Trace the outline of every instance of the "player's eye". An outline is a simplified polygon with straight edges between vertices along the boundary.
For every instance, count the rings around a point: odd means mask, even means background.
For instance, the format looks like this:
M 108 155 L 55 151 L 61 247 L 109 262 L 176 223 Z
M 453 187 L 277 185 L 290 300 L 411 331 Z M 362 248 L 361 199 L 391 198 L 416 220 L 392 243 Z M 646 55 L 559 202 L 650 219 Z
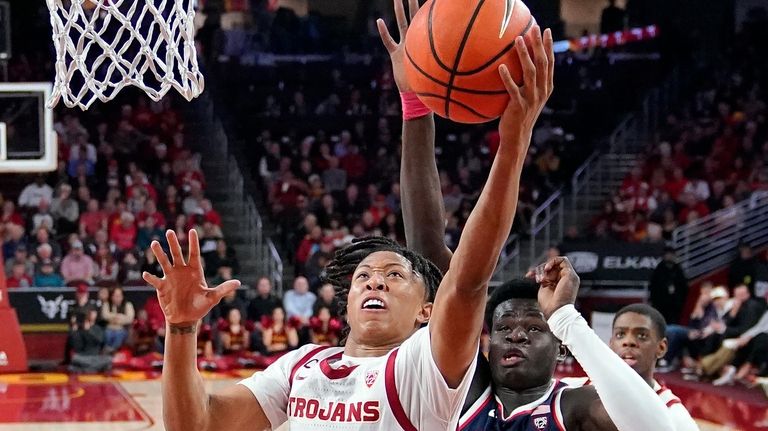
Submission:
M 359 273 L 356 278 L 357 279 L 366 279 L 368 278 L 368 274 L 364 272 L 363 273 Z
M 496 327 L 496 331 L 501 332 L 508 331 L 510 327 L 503 325 L 502 326 L 498 326 Z
M 402 274 L 401 273 L 396 271 L 393 271 L 388 274 L 391 278 L 393 276 L 399 278 L 403 278 Z
M 623 337 L 624 335 L 624 333 L 622 332 L 619 332 L 615 333 L 615 338 L 619 339 Z
M 528 328 L 529 333 L 530 332 L 541 332 L 542 330 L 542 328 L 538 326 L 532 326 Z

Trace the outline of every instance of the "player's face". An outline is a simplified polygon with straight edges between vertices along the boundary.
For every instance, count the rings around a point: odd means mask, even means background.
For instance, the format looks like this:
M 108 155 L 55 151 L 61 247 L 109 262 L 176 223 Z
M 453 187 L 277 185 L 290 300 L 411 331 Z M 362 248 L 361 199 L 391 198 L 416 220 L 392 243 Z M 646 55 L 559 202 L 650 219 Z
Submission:
M 610 344 L 611 349 L 617 354 L 640 375 L 644 378 L 649 379 L 653 376 L 656 361 L 666 353 L 667 347 L 667 339 L 657 334 L 649 317 L 638 313 L 628 312 L 619 316 L 614 322 Z
M 523 390 L 547 384 L 553 376 L 559 347 L 559 342 L 550 331 L 536 300 L 532 299 L 510 299 L 498 305 L 494 312 L 490 336 L 490 344 L 489 359 L 493 380 L 496 385 L 513 390 Z
M 381 345 L 401 342 L 410 336 L 420 325 L 428 320 L 432 305 L 425 302 L 425 286 L 421 275 L 414 272 L 409 261 L 397 253 L 386 251 L 371 253 L 358 266 L 353 274 L 347 305 L 347 317 L 350 327 L 350 338 L 361 344 Z

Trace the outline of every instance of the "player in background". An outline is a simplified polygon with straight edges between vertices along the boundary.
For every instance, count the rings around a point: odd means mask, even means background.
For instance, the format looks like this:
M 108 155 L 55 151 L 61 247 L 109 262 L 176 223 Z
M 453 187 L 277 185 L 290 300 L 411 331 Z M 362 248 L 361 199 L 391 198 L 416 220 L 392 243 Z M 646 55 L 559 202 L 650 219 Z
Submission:
M 612 326 L 612 336 L 610 342 L 610 348 L 641 376 L 646 383 L 657 393 L 668 408 L 677 431 L 691 431 L 699 429 L 695 422 L 678 397 L 673 394 L 671 390 L 660 384 L 653 378 L 657 361 L 665 355 L 667 350 L 666 327 L 666 321 L 659 311 L 647 304 L 631 304 L 620 309 L 615 315 Z
M 461 417 L 461 429 L 557 430 L 562 428 L 592 430 L 673 430 L 665 406 L 653 391 L 594 334 L 572 305 L 576 297 L 579 279 L 567 259 L 558 258 L 547 263 L 540 288 L 534 287 L 535 294 L 521 294 L 513 284 L 499 291 L 488 309 L 491 334 L 490 367 L 482 357 Z M 434 118 L 430 112 L 404 122 L 401 173 L 402 203 L 407 243 L 433 261 L 440 268 L 450 268 L 455 257 L 444 243 L 445 214 L 435 158 Z M 563 391 L 564 385 L 552 378 L 562 343 L 571 349 L 597 385 Z M 383 42 L 390 54 L 396 83 L 401 94 L 411 92 L 403 67 L 403 43 L 396 46 L 383 27 L 379 24 Z M 534 58 L 541 59 L 542 48 L 548 60 L 547 87 L 551 93 L 554 67 L 551 33 L 546 30 L 543 42 L 536 28 Z M 527 73 L 519 93 L 524 94 L 539 86 Z M 398 20 L 401 42 L 407 30 L 407 23 Z M 409 4 L 412 17 L 418 7 L 414 0 Z M 557 292 L 558 305 L 552 306 L 553 292 Z M 532 131 L 532 121 L 525 129 Z
M 459 412 L 474 373 L 488 285 L 516 212 L 520 176 L 535 122 L 552 90 L 552 40 L 549 31 L 544 41 L 537 27 L 532 59 L 520 37 L 516 51 L 523 66 L 526 85 L 524 91 L 514 83 L 505 65 L 499 71 L 511 98 L 499 127 L 501 144 L 483 190 L 445 275 L 420 255 L 381 237 L 360 240 L 337 252 L 327 269 L 327 279 L 335 286 L 350 329 L 343 348 L 308 345 L 283 356 L 264 371 L 222 391 L 208 395 L 195 364 L 195 326 L 221 298 L 238 287 L 239 281 L 228 281 L 215 288 L 208 287 L 203 275 L 197 234 L 193 229 L 189 235 L 189 257 L 185 260 L 174 232 L 166 233 L 173 262 L 155 241 L 151 247 L 165 273 L 163 279 L 144 273 L 144 279 L 155 287 L 168 324 L 163 375 L 163 406 L 165 427 L 169 430 L 264 430 L 289 422 L 292 430 L 443 430 L 457 427 Z M 570 302 L 571 291 L 554 289 L 547 303 L 548 310 L 555 310 Z M 402 46 L 394 43 L 381 20 L 378 24 L 389 50 L 402 53 Z M 394 5 L 400 29 L 408 27 L 403 6 L 398 0 Z M 417 0 L 410 0 L 411 12 L 416 13 Z

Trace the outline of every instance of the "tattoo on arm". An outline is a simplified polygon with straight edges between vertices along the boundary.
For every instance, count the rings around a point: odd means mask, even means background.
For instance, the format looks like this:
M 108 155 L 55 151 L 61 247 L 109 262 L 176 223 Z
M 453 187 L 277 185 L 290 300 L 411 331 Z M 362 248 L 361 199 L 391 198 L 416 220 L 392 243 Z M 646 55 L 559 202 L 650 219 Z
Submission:
M 170 334 L 196 334 L 196 324 L 169 324 Z

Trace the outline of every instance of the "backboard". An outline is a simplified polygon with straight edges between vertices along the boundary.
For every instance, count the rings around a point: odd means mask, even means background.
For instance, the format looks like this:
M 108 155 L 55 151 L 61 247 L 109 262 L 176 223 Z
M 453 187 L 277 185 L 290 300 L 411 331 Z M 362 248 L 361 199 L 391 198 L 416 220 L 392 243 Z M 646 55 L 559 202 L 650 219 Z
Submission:
M 0 61 L 7 61 L 11 56 L 11 27 L 10 4 L 9 2 L 0 0 Z
M 51 83 L 0 83 L 0 173 L 26 173 L 54 171 L 57 166 L 57 152 L 56 137 L 53 128 L 53 111 L 45 106 L 51 94 L 52 88 Z

